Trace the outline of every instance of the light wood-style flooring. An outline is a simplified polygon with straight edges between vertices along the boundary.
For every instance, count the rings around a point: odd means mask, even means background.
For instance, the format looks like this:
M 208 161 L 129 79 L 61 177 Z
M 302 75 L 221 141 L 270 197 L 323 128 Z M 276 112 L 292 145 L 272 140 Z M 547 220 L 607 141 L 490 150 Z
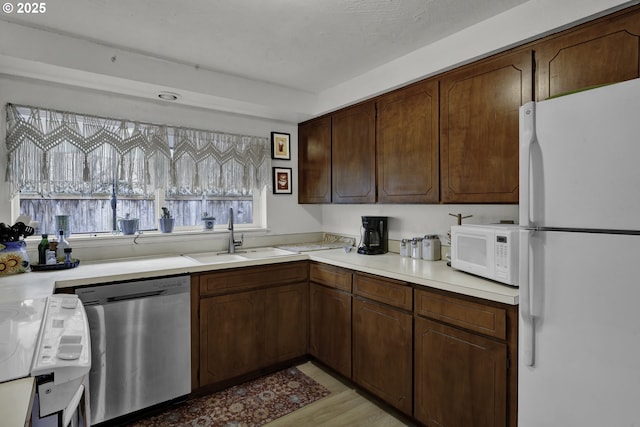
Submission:
M 373 402 L 317 365 L 311 361 L 297 366 L 301 371 L 328 389 L 332 394 L 264 426 L 269 427 L 300 426 L 320 427 L 324 426 L 339 427 L 345 426 L 390 427 L 414 426 L 390 413 Z

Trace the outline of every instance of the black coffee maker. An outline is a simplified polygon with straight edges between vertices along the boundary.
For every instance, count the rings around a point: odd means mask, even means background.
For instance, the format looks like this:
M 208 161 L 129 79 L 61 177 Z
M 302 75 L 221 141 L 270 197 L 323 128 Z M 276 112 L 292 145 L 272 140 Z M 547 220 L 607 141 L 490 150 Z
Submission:
M 362 241 L 362 245 L 358 248 L 357 252 L 361 254 L 371 255 L 388 253 L 388 227 L 387 225 L 388 217 L 374 216 L 361 216 L 363 230 Z

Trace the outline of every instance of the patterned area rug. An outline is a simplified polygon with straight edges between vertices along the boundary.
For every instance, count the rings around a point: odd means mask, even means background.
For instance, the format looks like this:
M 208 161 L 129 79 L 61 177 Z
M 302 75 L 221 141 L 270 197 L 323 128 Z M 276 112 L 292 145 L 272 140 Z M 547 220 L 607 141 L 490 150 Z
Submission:
M 162 414 L 136 422 L 129 426 L 142 427 L 175 427 L 179 426 L 210 427 L 253 427 L 261 426 L 326 396 L 330 393 L 326 388 L 308 377 L 296 368 L 292 367 L 258 379 L 230 388 L 214 394 L 189 401 Z

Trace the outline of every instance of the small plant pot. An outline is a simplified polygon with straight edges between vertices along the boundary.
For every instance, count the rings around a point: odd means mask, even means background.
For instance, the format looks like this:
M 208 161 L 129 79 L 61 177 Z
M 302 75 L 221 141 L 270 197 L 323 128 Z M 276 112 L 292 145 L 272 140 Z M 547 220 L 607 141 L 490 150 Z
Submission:
M 203 230 L 207 231 L 208 230 L 212 230 L 214 229 L 215 221 L 216 218 L 214 217 L 204 217 L 202 218 Z
M 174 227 L 175 218 L 160 218 L 159 221 L 159 227 L 161 232 L 164 233 L 170 233 L 173 231 Z
M 118 220 L 119 228 L 123 235 L 133 235 L 138 231 L 139 221 L 137 218 L 130 218 L 122 218 Z

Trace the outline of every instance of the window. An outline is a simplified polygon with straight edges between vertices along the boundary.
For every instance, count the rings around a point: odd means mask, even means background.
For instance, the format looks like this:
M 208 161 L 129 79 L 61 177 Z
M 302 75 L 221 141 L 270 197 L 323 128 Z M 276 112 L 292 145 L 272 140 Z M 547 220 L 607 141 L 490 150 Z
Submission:
M 71 215 L 71 230 L 75 233 L 112 232 L 118 219 L 127 215 L 139 219 L 140 230 L 154 230 L 161 206 L 166 206 L 176 219 L 176 227 L 202 226 L 201 219 L 204 215 L 216 217 L 218 223 L 228 222 L 228 208 L 233 206 L 237 224 L 253 224 L 257 190 L 269 185 L 270 150 L 267 138 L 237 135 L 98 117 L 10 104 L 7 108 L 7 139 L 8 158 L 7 175 L 14 195 L 19 195 L 21 213 L 29 215 L 41 224 L 39 232 L 55 232 L 55 215 Z

